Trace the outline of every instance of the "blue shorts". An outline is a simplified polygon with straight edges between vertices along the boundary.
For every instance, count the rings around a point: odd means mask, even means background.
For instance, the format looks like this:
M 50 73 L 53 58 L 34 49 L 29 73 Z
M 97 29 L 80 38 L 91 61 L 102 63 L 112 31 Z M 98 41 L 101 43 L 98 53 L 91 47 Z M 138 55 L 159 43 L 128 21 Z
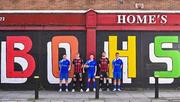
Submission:
M 114 72 L 113 74 L 113 78 L 116 79 L 121 79 L 121 74 L 123 73 L 119 72 Z
M 60 76 L 60 80 L 64 80 L 62 79 L 68 80 L 68 73 L 61 73 Z
M 94 73 L 88 73 L 88 78 L 95 78 Z

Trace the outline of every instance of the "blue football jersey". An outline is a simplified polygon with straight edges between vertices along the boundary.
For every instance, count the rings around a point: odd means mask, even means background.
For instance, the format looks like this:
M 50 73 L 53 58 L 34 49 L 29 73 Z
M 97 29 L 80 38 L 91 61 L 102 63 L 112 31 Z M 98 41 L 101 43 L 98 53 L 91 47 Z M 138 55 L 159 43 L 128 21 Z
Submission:
M 114 59 L 112 63 L 114 70 L 114 72 L 121 72 L 121 68 L 122 70 L 121 65 L 123 65 L 123 63 L 121 59 L 115 59 L 115 61 Z
M 96 61 L 94 60 L 88 60 L 85 64 L 89 66 L 88 69 L 88 73 L 95 73 L 95 68 L 97 65 Z
M 68 73 L 68 69 L 70 64 L 70 61 L 66 59 L 63 59 L 59 61 L 60 69 L 60 73 Z

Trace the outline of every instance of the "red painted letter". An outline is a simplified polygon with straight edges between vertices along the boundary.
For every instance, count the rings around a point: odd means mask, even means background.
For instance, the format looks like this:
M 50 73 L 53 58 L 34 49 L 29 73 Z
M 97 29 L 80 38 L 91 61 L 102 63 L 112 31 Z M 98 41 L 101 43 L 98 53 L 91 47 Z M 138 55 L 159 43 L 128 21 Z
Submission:
M 7 64 L 6 70 L 7 68 L 7 77 L 20 78 L 25 78 L 30 77 L 33 73 L 35 69 L 35 61 L 33 57 L 31 57 L 33 56 L 27 53 L 31 50 L 32 46 L 32 42 L 30 38 L 26 36 L 7 36 L 7 59 L 6 59 L 7 61 L 6 66 Z M 21 61 L 25 61 L 23 62 L 19 61 L 18 63 L 23 67 L 27 67 L 22 69 L 24 70 L 22 71 L 16 71 L 14 70 L 14 66 L 15 58 L 19 58 L 23 60 Z M 14 45 L 17 44 L 22 45 L 20 46 L 19 47 L 20 50 L 15 50 L 14 48 L 19 46 L 16 46 Z M 28 63 L 23 63 L 26 62 Z

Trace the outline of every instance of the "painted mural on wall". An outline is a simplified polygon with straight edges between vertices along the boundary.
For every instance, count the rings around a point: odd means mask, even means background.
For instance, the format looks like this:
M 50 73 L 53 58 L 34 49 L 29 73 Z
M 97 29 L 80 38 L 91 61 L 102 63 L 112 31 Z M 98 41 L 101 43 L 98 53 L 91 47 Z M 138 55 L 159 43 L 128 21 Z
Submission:
M 143 31 L 145 32 L 131 31 L 117 31 L 107 32 L 99 31 L 97 36 L 98 38 L 96 39 L 102 39 L 96 42 L 99 49 L 104 50 L 109 53 L 109 58 L 111 61 L 114 57 L 114 53 L 119 51 L 121 58 L 122 58 L 124 63 L 123 74 L 123 83 L 130 84 L 134 84 L 137 86 L 149 87 L 150 85 L 155 83 L 155 81 L 154 77 L 160 77 L 159 82 L 161 84 L 166 84 L 166 85 L 170 84 L 172 85 L 179 84 L 179 80 L 173 78 L 178 78 L 180 76 L 178 66 L 176 70 L 176 64 L 177 66 L 179 61 L 178 57 L 180 53 L 179 52 L 179 36 L 178 32 L 151 32 Z M 100 54 L 97 49 L 98 56 Z M 112 65 L 110 68 L 111 69 Z
M 0 50 L 1 54 L 0 83 L 0 88 L 5 89 L 9 88 L 14 90 L 17 87 L 28 89 L 33 88 L 33 75 L 40 75 L 40 82 L 42 87 L 46 89 L 53 89 L 58 87 L 59 80 L 58 75 L 59 75 L 58 60 L 62 59 L 62 54 L 66 53 L 68 57 L 71 61 L 74 57 L 76 52 L 80 52 L 83 59 L 86 60 L 86 31 L 0 31 Z M 111 62 L 114 58 L 115 53 L 119 52 L 124 64 L 123 72 L 123 76 L 122 80 L 125 87 L 150 87 L 155 81 L 154 77 L 156 76 L 161 78 L 159 80 L 160 84 L 167 85 L 168 88 L 171 85 L 178 86 L 180 82 L 180 79 L 174 79 L 180 77 L 179 63 L 180 59 L 179 44 L 179 39 L 180 35 L 179 32 L 159 32 L 137 31 L 97 31 L 96 45 L 96 59 L 100 58 L 101 52 L 104 51 L 107 53 L 107 56 Z M 112 70 L 112 66 L 110 63 L 109 78 L 111 79 L 113 75 Z M 69 84 L 73 76 L 73 67 L 69 75 Z

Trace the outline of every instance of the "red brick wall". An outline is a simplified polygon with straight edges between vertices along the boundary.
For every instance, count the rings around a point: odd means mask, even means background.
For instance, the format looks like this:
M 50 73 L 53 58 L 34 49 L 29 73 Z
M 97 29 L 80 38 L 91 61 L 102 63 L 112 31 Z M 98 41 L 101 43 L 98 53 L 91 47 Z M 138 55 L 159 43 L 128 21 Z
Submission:
M 155 10 L 176 10 L 180 9 L 180 0 L 122 0 L 124 1 L 123 4 L 119 2 L 121 0 L 0 0 L 0 9 L 2 10 L 7 9 L 5 10 L 14 9 L 49 9 L 54 10 L 52 9 L 65 10 L 63 9 L 68 10 L 74 9 L 77 10 L 86 10 L 90 8 L 95 9 L 113 9 L 117 10 L 130 9 L 138 9 L 134 7 L 136 3 L 142 3 L 144 4 L 144 8 L 142 9 Z

